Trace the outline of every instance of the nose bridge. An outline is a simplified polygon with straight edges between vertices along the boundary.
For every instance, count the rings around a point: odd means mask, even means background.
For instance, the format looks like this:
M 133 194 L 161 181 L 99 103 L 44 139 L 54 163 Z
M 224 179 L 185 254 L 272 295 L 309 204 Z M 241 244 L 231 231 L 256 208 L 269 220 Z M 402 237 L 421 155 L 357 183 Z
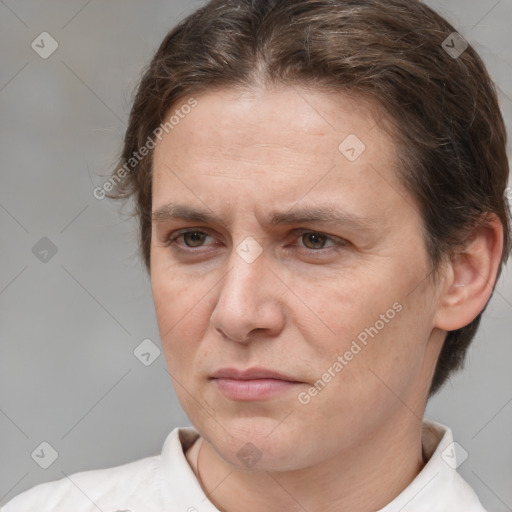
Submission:
M 254 246 L 243 241 L 236 247 L 234 247 L 229 260 L 229 270 L 221 284 L 221 288 L 218 302 L 229 306 L 230 310 L 244 310 L 248 314 L 250 309 L 257 306 L 260 300 L 260 296 L 264 293 L 265 289 L 264 282 L 266 278 L 265 274 L 268 273 L 265 264 L 265 258 L 261 253 L 256 257 L 254 253 Z
M 276 285 L 269 282 L 272 278 L 272 274 L 267 267 L 268 262 L 261 246 L 255 239 L 249 236 L 242 240 L 238 245 L 234 246 L 229 261 L 229 270 L 221 282 L 216 304 L 211 317 L 212 326 L 229 338 L 238 341 L 244 341 L 254 329 L 265 329 L 273 331 L 279 328 L 282 323 L 282 314 L 280 302 L 271 294 Z

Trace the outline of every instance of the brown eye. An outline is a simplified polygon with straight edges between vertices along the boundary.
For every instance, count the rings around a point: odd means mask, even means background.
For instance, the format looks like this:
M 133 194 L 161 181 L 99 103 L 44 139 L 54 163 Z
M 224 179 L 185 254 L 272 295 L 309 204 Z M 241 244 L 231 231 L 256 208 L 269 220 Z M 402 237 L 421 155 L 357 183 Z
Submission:
M 206 233 L 198 231 L 189 231 L 181 234 L 186 246 L 191 247 L 197 247 L 201 246 L 204 239 L 207 235 Z M 186 239 L 188 235 L 188 240 Z
M 313 232 L 308 232 L 301 235 L 301 239 L 305 247 L 312 250 L 325 248 L 324 247 L 325 242 L 329 240 L 329 237 L 326 236 L 319 233 Z
M 178 250 L 184 250 L 198 248 L 204 245 L 205 239 L 208 237 L 212 238 L 208 233 L 198 230 L 189 230 L 191 229 L 171 233 L 167 238 L 167 245 Z

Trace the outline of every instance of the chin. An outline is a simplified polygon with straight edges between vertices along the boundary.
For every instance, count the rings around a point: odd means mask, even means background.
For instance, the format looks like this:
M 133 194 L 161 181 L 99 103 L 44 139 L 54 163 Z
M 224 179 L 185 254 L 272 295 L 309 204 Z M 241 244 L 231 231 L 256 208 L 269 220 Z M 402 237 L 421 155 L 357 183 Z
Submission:
M 206 424 L 196 427 L 203 437 L 215 450 L 218 456 L 222 458 L 226 463 L 238 469 L 269 471 L 286 471 L 298 469 L 302 466 L 299 460 L 304 459 L 303 467 L 309 465 L 308 461 L 312 454 L 302 453 L 304 446 L 301 441 L 304 437 L 300 430 L 292 427 L 274 418 L 250 416 L 227 420 L 218 415 L 217 419 L 221 426 L 215 420 L 211 420 Z M 302 451 L 297 451 L 300 446 Z

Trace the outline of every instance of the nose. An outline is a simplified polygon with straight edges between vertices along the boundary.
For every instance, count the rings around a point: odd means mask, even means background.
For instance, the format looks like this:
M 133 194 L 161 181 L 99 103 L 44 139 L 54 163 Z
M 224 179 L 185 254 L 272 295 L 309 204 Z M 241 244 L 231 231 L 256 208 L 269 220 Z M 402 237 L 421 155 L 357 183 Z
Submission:
M 241 343 L 247 343 L 254 338 L 253 334 L 258 330 L 262 336 L 271 337 L 278 335 L 284 327 L 285 319 L 282 297 L 283 285 L 270 269 L 264 251 L 252 262 L 246 260 L 233 250 L 229 262 L 229 270 L 221 281 L 216 304 L 211 316 L 210 322 L 213 328 L 226 339 Z

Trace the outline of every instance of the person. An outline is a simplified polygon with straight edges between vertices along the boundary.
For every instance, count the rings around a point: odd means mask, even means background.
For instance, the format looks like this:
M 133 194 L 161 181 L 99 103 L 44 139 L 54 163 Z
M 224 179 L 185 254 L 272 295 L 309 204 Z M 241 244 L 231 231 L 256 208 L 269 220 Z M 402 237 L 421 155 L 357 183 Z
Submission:
M 510 221 L 505 195 L 508 173 L 506 134 L 493 83 L 477 53 L 448 22 L 419 0 L 212 0 L 185 18 L 165 37 L 140 82 L 130 116 L 120 163 L 96 194 L 134 202 L 134 215 L 138 217 L 141 255 L 150 276 L 161 343 L 176 394 L 193 427 L 176 428 L 168 435 L 161 454 L 112 468 L 80 472 L 60 480 L 39 485 L 13 499 L 3 511 L 239 511 L 477 512 L 484 510 L 476 494 L 457 472 L 456 451 L 450 428 L 423 418 L 427 401 L 461 365 L 510 250 Z

